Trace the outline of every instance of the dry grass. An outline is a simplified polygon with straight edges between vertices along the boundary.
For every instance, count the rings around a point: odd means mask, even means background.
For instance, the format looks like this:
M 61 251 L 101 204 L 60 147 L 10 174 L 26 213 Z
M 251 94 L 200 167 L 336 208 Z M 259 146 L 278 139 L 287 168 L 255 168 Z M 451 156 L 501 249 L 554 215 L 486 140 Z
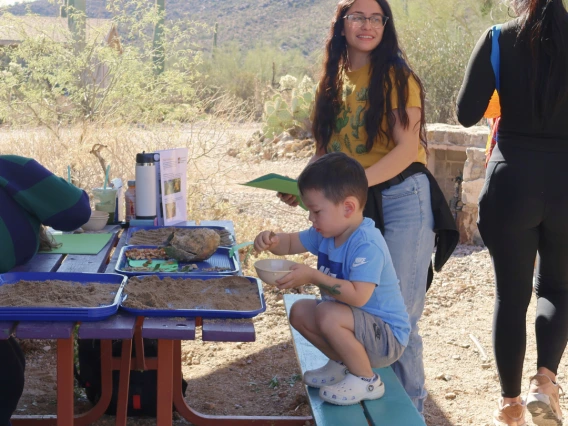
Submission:
M 189 212 L 194 209 L 196 199 L 203 199 L 198 194 L 208 182 L 213 185 L 215 180 L 227 172 L 222 166 L 226 156 L 216 149 L 227 140 L 229 124 L 223 121 L 209 120 L 192 124 L 155 126 L 150 128 L 141 125 L 109 127 L 94 124 L 58 129 L 54 131 L 44 128 L 31 129 L 8 128 L 2 129 L 0 139 L 0 154 L 12 154 L 33 158 L 61 177 L 67 177 L 67 167 L 71 166 L 71 176 L 73 184 L 85 190 L 91 195 L 92 188 L 103 186 L 106 165 L 111 165 L 110 178 L 121 178 L 124 184 L 134 178 L 136 153 L 149 152 L 171 148 L 189 148 L 188 179 L 189 185 L 188 204 Z M 207 167 L 203 170 L 198 163 L 208 157 Z

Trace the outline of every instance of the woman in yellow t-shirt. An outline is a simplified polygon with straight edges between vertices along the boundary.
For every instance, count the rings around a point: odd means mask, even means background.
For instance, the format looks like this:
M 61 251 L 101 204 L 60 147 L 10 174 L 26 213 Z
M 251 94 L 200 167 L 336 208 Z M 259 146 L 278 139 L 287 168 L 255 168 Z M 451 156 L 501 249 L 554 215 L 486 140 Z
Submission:
M 368 198 L 364 212 L 384 234 L 397 273 L 412 327 L 409 343 L 400 359 L 392 367 L 421 414 L 427 394 L 424 386 L 423 347 L 417 324 L 422 314 L 431 260 L 435 241 L 434 225 L 436 215 L 436 229 L 448 229 L 451 240 L 442 254 L 436 253 L 436 270 L 440 269 L 457 244 L 457 230 L 447 204 L 437 184 L 426 168 L 426 141 L 423 88 L 419 78 L 409 67 L 399 46 L 391 8 L 386 0 L 342 0 L 338 3 L 326 44 L 322 77 L 319 83 L 313 116 L 313 131 L 316 141 L 316 152 L 310 162 L 329 152 L 341 151 L 360 162 L 365 169 L 369 185 Z M 292 206 L 297 205 L 296 198 L 288 194 L 279 194 L 281 200 Z M 446 220 L 446 225 L 437 223 L 440 217 Z

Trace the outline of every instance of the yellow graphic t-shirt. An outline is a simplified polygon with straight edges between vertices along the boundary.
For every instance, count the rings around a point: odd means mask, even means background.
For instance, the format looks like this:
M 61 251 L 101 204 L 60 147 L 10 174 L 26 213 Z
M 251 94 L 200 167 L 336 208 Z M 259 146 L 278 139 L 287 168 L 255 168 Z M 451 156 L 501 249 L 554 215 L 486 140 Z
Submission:
M 379 161 L 395 147 L 394 141 L 388 139 L 383 135 L 378 135 L 371 152 L 367 152 L 366 147 L 367 134 L 364 121 L 368 98 L 368 88 L 370 79 L 369 72 L 370 64 L 356 71 L 345 73 L 343 84 L 342 104 L 340 112 L 336 119 L 334 131 L 327 148 L 328 153 L 341 151 L 360 162 L 365 169 Z M 420 96 L 420 89 L 415 79 L 410 76 L 408 86 L 409 92 L 408 101 L 406 107 L 422 107 Z M 426 153 L 424 147 L 420 144 L 416 162 L 426 163 Z M 391 104 L 393 109 L 398 108 L 397 89 L 393 87 L 391 95 Z M 382 123 L 383 130 L 388 128 L 386 113 Z

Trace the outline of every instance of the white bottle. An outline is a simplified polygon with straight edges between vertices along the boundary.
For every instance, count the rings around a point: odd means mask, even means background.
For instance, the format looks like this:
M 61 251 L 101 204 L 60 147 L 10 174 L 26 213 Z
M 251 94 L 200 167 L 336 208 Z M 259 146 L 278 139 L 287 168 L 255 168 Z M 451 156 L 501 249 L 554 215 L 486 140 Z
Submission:
M 135 174 L 136 184 L 136 195 L 135 210 L 137 219 L 156 219 L 157 196 L 156 187 L 156 169 L 154 153 L 144 153 L 136 155 L 136 170 Z
M 134 180 L 128 180 L 128 188 L 125 194 L 125 217 L 126 223 L 133 219 L 136 219 L 136 204 L 135 206 L 136 200 L 136 185 L 135 187 L 136 181 Z

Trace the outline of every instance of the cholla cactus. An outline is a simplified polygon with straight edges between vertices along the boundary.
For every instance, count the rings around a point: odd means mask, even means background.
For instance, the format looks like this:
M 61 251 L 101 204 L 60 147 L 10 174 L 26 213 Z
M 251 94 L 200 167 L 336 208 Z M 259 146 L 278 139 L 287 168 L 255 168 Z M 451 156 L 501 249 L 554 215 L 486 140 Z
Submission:
M 315 86 L 309 77 L 304 77 L 296 88 L 297 78 L 288 75 L 282 77 L 280 80 L 281 93 L 274 96 L 272 100 L 265 103 L 264 114 L 264 118 L 265 124 L 263 130 L 267 137 L 273 137 L 286 131 L 299 130 L 307 130 L 311 127 L 310 118 L 310 113 L 313 101 L 315 97 Z M 291 90 L 290 94 L 285 92 Z
M 294 77 L 290 75 L 285 75 L 280 78 L 279 85 L 281 90 L 291 90 L 295 88 L 296 87 L 297 79 Z
M 300 83 L 297 85 L 298 92 L 302 93 L 312 92 L 313 88 L 314 88 L 314 84 L 311 78 L 307 76 L 304 76 Z

